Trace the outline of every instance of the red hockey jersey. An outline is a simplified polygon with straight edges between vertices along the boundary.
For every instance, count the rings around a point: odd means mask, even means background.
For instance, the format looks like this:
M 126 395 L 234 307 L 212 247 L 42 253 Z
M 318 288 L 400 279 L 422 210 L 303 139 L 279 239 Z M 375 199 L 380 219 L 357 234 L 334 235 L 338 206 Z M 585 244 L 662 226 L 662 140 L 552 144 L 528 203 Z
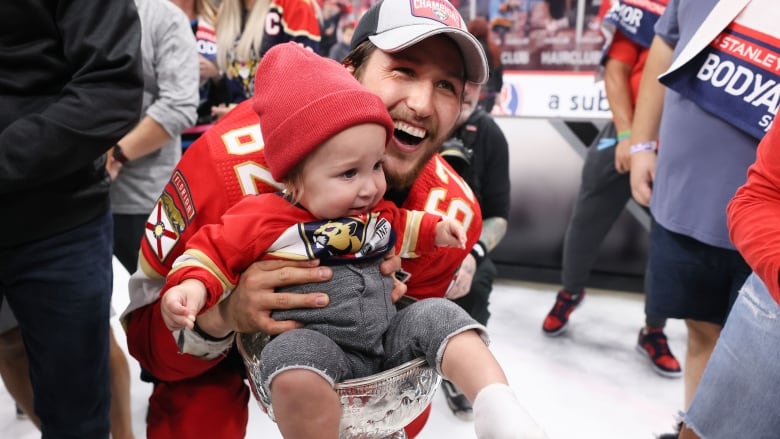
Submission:
M 174 171 L 147 222 L 139 257 L 139 268 L 131 277 L 129 286 L 130 302 L 122 317 L 127 329 L 129 349 L 147 371 L 164 380 L 181 379 L 194 376 L 208 369 L 221 358 L 210 361 L 178 354 L 178 348 L 169 331 L 162 330 L 162 319 L 154 313 L 151 304 L 157 300 L 173 261 L 184 252 L 187 241 L 204 225 L 219 223 L 221 215 L 246 195 L 279 191 L 282 186 L 271 178 L 263 153 L 263 141 L 258 118 L 252 107 L 252 100 L 247 100 L 239 105 L 189 147 Z M 402 269 L 410 274 L 407 294 L 415 298 L 444 297 L 461 262 L 479 238 L 482 226 L 481 213 L 475 196 L 466 182 L 437 154 L 424 167 L 401 207 L 410 210 L 420 210 L 452 218 L 462 223 L 467 233 L 466 249 L 439 248 L 418 258 L 402 260 Z

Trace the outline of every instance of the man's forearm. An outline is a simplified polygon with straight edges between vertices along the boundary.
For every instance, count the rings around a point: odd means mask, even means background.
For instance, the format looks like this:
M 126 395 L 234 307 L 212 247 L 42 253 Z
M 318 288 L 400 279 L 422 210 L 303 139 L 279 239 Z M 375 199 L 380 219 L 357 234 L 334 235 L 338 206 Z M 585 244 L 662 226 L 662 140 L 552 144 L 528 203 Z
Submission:
M 631 126 L 634 115 L 634 103 L 632 97 L 630 84 L 631 66 L 615 59 L 608 59 L 605 68 L 605 90 L 610 109 L 615 127 L 618 133 L 625 132 L 631 130 Z
M 663 106 L 665 87 L 658 81 L 658 77 L 672 64 L 673 48 L 657 35 L 653 41 L 643 73 L 639 90 L 632 128 L 632 143 L 643 142 L 653 140 L 657 140 L 660 123 L 660 119 Z
M 507 221 L 505 218 L 497 217 L 492 217 L 483 219 L 482 230 L 479 240 L 481 242 L 485 245 L 487 252 L 491 251 L 498 245 L 505 235 L 507 230 Z
M 159 123 L 149 116 L 145 116 L 138 124 L 135 128 L 125 135 L 118 143 L 121 146 L 123 154 L 131 161 L 149 154 L 160 149 L 164 145 L 173 139 Z

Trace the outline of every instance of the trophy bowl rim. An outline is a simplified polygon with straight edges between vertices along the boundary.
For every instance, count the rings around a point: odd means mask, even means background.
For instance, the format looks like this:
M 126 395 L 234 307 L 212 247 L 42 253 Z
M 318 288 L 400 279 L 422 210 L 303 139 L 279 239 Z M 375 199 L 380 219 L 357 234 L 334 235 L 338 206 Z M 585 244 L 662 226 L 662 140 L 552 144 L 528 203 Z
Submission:
M 344 390 L 375 383 L 384 381 L 387 379 L 402 375 L 402 374 L 419 368 L 421 372 L 428 368 L 427 362 L 424 357 L 420 357 L 389 369 L 364 377 L 348 379 L 335 384 L 334 389 L 337 390 Z

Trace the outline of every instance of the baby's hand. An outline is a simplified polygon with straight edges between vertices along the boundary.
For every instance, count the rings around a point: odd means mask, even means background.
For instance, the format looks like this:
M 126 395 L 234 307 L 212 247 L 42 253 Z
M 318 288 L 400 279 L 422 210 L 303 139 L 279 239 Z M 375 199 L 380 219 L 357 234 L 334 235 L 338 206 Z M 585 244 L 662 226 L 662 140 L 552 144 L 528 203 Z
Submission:
M 449 247 L 453 247 L 462 249 L 465 248 L 466 241 L 467 239 L 465 230 L 460 223 L 448 218 L 443 218 L 436 226 L 436 233 L 435 244 L 440 247 L 444 246 Z
M 163 319 L 167 327 L 172 331 L 185 328 L 193 329 L 195 318 L 204 305 L 206 298 L 206 288 L 201 282 L 193 279 L 188 279 L 180 284 L 171 288 L 165 292 L 161 300 L 161 311 Z

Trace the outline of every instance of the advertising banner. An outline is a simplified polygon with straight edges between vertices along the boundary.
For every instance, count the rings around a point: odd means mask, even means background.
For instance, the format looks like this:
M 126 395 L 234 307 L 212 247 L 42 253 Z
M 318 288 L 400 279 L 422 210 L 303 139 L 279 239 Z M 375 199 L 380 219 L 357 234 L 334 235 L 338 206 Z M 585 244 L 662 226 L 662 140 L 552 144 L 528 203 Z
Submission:
M 492 113 L 496 115 L 526 117 L 539 117 L 573 119 L 606 119 L 611 117 L 602 81 L 594 81 L 594 72 L 513 71 L 504 73 L 504 84 Z

